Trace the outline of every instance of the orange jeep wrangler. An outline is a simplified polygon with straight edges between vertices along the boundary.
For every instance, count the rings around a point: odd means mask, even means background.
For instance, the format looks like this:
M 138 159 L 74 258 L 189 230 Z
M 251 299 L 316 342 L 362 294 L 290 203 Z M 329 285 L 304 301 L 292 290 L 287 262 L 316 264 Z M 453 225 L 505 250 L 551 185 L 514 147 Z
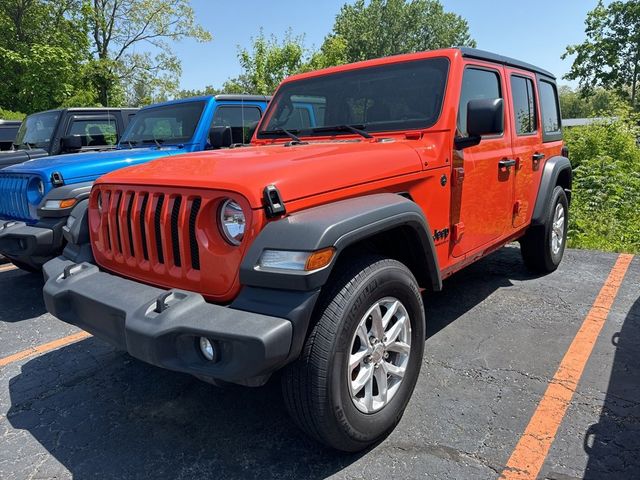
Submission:
M 389 57 L 294 76 L 282 82 L 255 133 L 251 146 L 190 154 L 120 170 L 98 179 L 87 202 L 76 206 L 64 231 L 68 244 L 64 255 L 45 264 L 45 302 L 50 313 L 118 346 L 143 361 L 219 384 L 262 385 L 280 368 L 285 402 L 296 423 L 311 436 L 338 450 L 361 451 L 388 434 L 399 421 L 412 394 L 422 362 L 426 323 L 422 291 L 440 291 L 443 279 L 511 241 L 519 240 L 524 261 L 533 271 L 550 272 L 557 268 L 565 248 L 572 173 L 563 143 L 557 91 L 553 75 L 530 64 L 483 51 L 461 48 Z M 224 126 L 210 131 L 217 144 L 232 146 Z

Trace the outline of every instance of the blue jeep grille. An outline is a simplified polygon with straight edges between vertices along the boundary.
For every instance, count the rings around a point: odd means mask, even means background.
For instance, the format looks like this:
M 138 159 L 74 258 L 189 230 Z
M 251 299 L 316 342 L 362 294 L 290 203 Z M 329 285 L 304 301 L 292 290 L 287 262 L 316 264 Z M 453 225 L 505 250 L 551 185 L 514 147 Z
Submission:
M 27 221 L 34 220 L 30 213 L 29 205 L 27 195 L 27 187 L 31 177 L 23 175 L 0 174 L 0 219 L 15 219 Z

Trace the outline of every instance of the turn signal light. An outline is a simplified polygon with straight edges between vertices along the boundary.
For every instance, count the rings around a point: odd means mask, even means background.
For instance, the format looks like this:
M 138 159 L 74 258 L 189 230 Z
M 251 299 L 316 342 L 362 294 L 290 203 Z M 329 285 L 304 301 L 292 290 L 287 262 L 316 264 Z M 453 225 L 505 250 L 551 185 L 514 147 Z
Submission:
M 76 201 L 76 199 L 65 199 L 60 201 L 60 208 L 62 209 L 71 207 L 75 205 Z
M 305 266 L 305 270 L 308 271 L 316 270 L 324 267 L 328 265 L 331 261 L 333 257 L 335 252 L 335 248 L 331 247 L 316 251 L 310 254 L 306 262 Z

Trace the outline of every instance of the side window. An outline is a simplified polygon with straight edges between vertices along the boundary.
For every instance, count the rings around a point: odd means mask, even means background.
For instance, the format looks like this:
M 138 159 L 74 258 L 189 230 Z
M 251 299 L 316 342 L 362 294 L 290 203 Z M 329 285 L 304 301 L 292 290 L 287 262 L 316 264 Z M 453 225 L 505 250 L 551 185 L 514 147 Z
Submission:
M 83 146 L 96 146 L 115 145 L 118 140 L 117 136 L 116 123 L 115 119 L 74 119 L 68 128 L 67 135 L 72 136 L 81 136 Z
M 537 125 L 536 104 L 534 94 L 533 82 L 530 78 L 513 75 L 511 78 L 511 86 L 513 101 L 513 108 L 516 131 L 517 135 L 525 135 L 537 132 Z
M 259 108 L 251 106 L 252 107 L 230 106 L 220 106 L 216 109 L 212 124 L 214 126 L 227 126 L 231 127 L 232 137 L 232 143 L 243 144 L 249 143 L 256 127 L 261 117 L 261 112 Z
M 495 71 L 476 68 L 468 68 L 464 71 L 458 114 L 458 134 L 461 136 L 467 136 L 467 105 L 470 100 L 479 99 L 489 99 L 502 98 L 499 73 Z
M 546 134 L 556 134 L 560 132 L 561 123 L 556 90 L 555 86 L 552 83 L 542 80 L 539 83 L 540 99 L 542 119 L 543 131 Z

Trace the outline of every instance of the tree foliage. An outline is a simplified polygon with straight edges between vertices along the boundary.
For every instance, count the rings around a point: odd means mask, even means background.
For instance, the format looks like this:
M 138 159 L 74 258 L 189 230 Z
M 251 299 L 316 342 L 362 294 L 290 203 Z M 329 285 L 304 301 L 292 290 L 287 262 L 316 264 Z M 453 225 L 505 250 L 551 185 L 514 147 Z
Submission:
M 284 38 L 280 40 L 274 36 L 266 37 L 261 29 L 258 36 L 252 39 L 251 48 L 239 48 L 238 59 L 243 72 L 238 77 L 230 79 L 223 85 L 223 91 L 230 93 L 247 93 L 269 95 L 273 93 L 279 84 L 284 78 L 301 70 L 305 62 L 306 50 L 304 46 L 304 37 L 294 36 L 290 30 L 286 32 Z
M 98 101 L 103 104 L 122 103 L 128 93 L 130 101 L 137 94 L 125 88 L 143 84 L 153 93 L 158 91 L 163 92 L 175 90 L 181 70 L 179 61 L 171 49 L 168 42 L 191 38 L 201 41 L 209 41 L 212 35 L 196 23 L 193 10 L 188 0 L 84 0 L 84 11 L 89 27 L 93 57 L 89 70 L 89 75 L 98 95 Z M 142 45 L 152 50 L 141 51 L 135 48 Z
M 637 119 L 621 113 L 615 120 L 565 130 L 565 140 L 569 148 L 571 162 L 574 170 L 572 201 L 570 216 L 569 240 L 572 247 L 636 253 L 640 252 L 640 216 L 638 212 L 640 204 L 640 150 L 636 144 L 639 133 Z
M 0 105 L 11 110 L 30 112 L 56 107 L 83 89 L 84 85 L 78 73 L 82 68 L 82 63 L 88 59 L 88 42 L 86 26 L 81 14 L 81 0 L 59 0 L 55 2 L 42 0 L 0 0 L 0 85 Z
M 609 89 L 614 89 L 630 98 L 632 105 L 636 106 L 638 76 L 640 72 L 640 0 L 616 0 L 605 6 L 602 0 L 600 0 L 596 8 L 588 13 L 585 23 L 586 40 L 580 44 L 568 46 L 562 58 L 575 55 L 571 69 L 565 78 L 580 81 L 581 88 L 588 92 L 599 86 Z
M 561 109 L 563 118 L 583 118 L 605 116 L 614 116 L 615 108 L 621 101 L 615 93 L 601 88 L 597 88 L 587 95 L 580 91 L 577 91 L 566 85 L 562 85 L 558 90 Z
M 398 54 L 459 46 L 477 46 L 470 35 L 467 21 L 457 14 L 445 11 L 439 0 L 372 0 L 368 2 L 357 0 L 354 4 L 346 3 L 341 9 L 336 18 L 332 33 L 326 39 L 333 47 L 337 38 L 342 39 L 344 44 L 338 44 L 340 49 L 344 48 L 344 62 L 352 62 Z
M 290 29 L 281 40 L 274 36 L 266 37 L 262 29 L 249 48 L 239 48 L 238 57 L 243 72 L 237 77 L 224 83 L 222 90 L 231 93 L 272 94 L 282 79 L 292 74 L 363 60 L 398 54 L 464 45 L 475 46 L 475 42 L 470 36 L 467 22 L 461 16 L 445 11 L 439 0 L 372 0 L 368 4 L 363 0 L 359 0 L 352 4 L 346 3 L 338 14 L 331 32 L 326 36 L 320 48 L 315 52 L 305 47 L 303 36 L 295 36 Z

